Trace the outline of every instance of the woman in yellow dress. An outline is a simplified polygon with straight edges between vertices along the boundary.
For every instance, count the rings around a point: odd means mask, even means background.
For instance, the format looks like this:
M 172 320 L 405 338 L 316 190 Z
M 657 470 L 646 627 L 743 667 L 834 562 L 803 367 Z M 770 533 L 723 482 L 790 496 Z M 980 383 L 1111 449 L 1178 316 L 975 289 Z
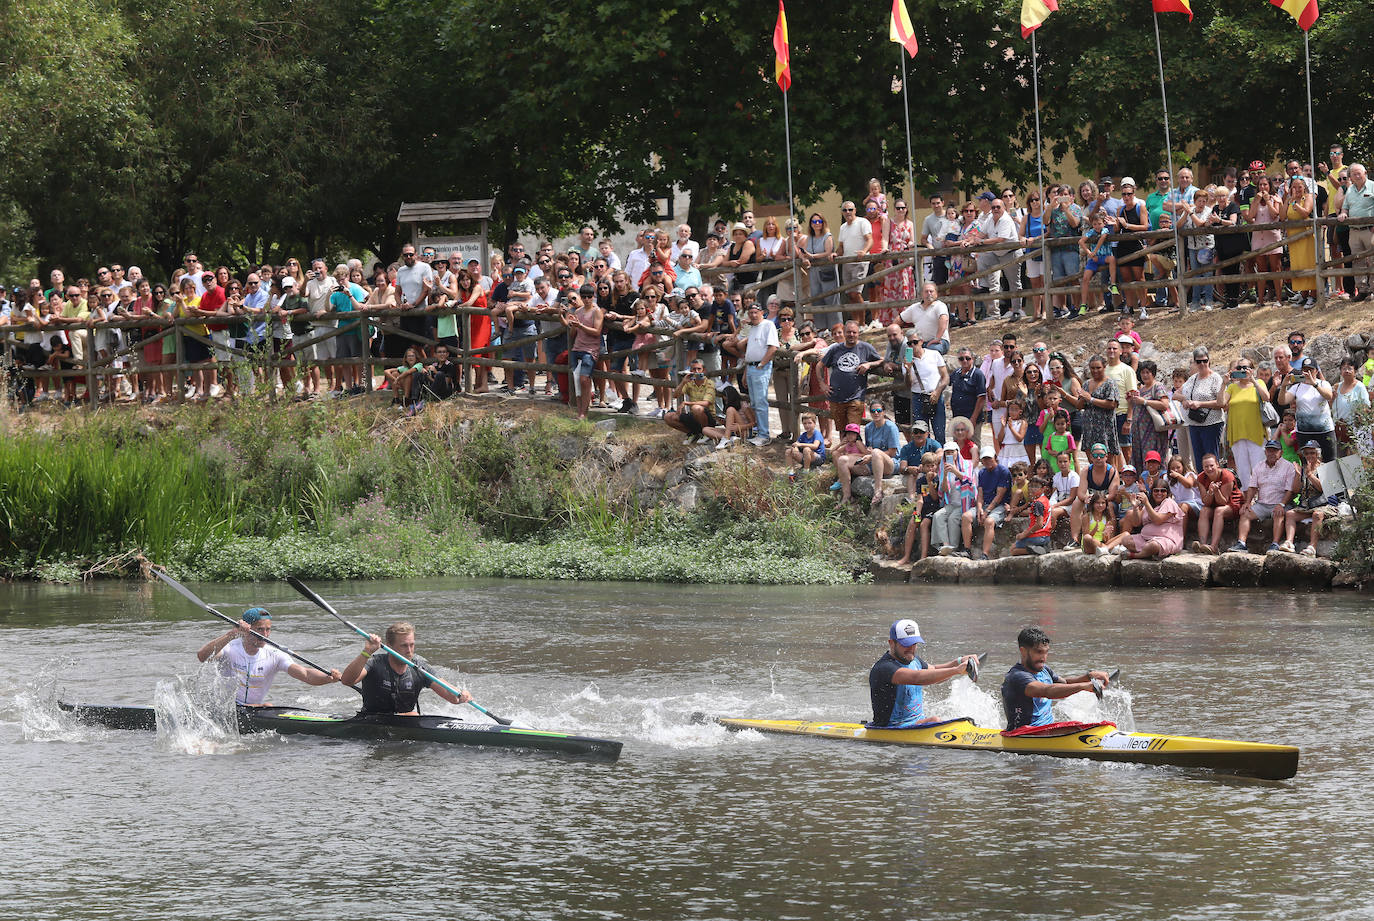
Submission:
M 1290 181 L 1286 198 L 1286 218 L 1290 221 L 1309 221 L 1315 204 L 1313 194 L 1309 191 L 1303 177 L 1297 176 Z M 1289 244 L 1290 267 L 1295 272 L 1313 273 L 1315 266 L 1315 245 L 1313 237 L 1309 234 L 1306 238 Z M 1289 282 L 1294 293 L 1294 303 L 1305 295 L 1304 308 L 1309 309 L 1315 306 L 1316 283 L 1314 274 L 1294 276 Z M 1300 233 L 1303 231 L 1289 231 L 1289 233 Z

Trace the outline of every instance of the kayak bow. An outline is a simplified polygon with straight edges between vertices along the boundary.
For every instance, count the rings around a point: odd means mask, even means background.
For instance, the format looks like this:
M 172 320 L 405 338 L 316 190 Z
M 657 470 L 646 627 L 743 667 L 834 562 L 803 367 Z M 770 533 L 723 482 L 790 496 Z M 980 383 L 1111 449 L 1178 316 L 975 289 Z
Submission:
M 836 740 L 1022 754 L 1204 769 L 1267 779 L 1285 779 L 1295 775 L 1299 757 L 1298 747 L 1194 737 L 1120 731 L 1111 723 L 1080 726 L 1046 734 L 1004 735 L 1000 730 L 977 726 L 968 718 L 957 718 L 909 729 L 875 729 L 859 723 L 727 718 L 718 718 L 714 720 L 732 731 L 750 729 L 762 732 L 810 736 Z
M 276 707 L 238 707 L 239 730 L 243 733 L 275 731 L 280 734 L 320 736 L 329 738 L 380 741 L 421 741 L 498 748 L 528 749 L 588 760 L 615 762 L 620 754 L 623 742 L 556 732 L 465 721 L 451 716 L 431 715 L 409 716 L 386 714 L 359 714 L 349 717 L 324 714 L 298 708 Z M 152 731 L 157 728 L 156 711 L 150 707 L 99 706 L 77 705 L 59 702 L 59 708 L 85 723 L 111 729 Z

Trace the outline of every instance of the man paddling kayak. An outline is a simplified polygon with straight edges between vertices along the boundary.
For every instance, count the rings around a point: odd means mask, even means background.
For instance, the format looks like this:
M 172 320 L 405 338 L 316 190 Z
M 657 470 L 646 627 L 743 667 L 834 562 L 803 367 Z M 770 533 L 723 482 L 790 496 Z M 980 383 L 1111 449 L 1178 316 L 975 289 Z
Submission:
M 940 683 L 967 672 L 969 659 L 977 661 L 977 656 L 962 656 L 958 659 L 941 665 L 932 665 L 917 656 L 916 644 L 925 644 L 916 621 L 899 618 L 889 629 L 888 650 L 871 668 L 869 678 L 873 717 L 870 727 L 909 728 L 934 720 L 923 717 L 923 686 Z
M 1109 674 L 1102 671 L 1090 671 L 1077 678 L 1069 680 L 1055 674 L 1047 665 L 1050 643 L 1050 637 L 1038 627 L 1027 627 L 1018 634 L 1020 661 L 1009 670 L 1002 685 L 1001 692 L 1008 730 L 1054 723 L 1051 700 L 1063 699 L 1083 691 L 1093 691 L 1095 678 L 1104 688 L 1110 684 Z
M 270 612 L 260 606 L 247 609 L 238 625 L 221 636 L 205 644 L 197 653 L 197 659 L 203 663 L 214 657 L 218 660 L 221 673 L 236 679 L 235 702 L 241 706 L 264 706 L 269 687 L 278 672 L 284 672 L 296 679 L 313 686 L 320 686 L 341 680 L 341 673 L 333 668 L 328 673 L 296 663 L 284 652 L 265 643 L 261 637 L 271 634 Z
M 455 694 L 447 688 L 430 680 L 421 670 L 432 672 L 432 667 L 423 659 L 415 655 L 415 629 L 408 622 L 396 622 L 387 628 L 385 644 L 413 661 L 420 669 L 415 668 L 382 651 L 382 639 L 374 634 L 368 636 L 363 651 L 349 663 L 343 671 L 342 680 L 349 684 L 360 683 L 363 699 L 362 713 L 418 714 L 418 694 L 427 687 L 452 704 L 468 703 L 472 698 L 466 691 Z

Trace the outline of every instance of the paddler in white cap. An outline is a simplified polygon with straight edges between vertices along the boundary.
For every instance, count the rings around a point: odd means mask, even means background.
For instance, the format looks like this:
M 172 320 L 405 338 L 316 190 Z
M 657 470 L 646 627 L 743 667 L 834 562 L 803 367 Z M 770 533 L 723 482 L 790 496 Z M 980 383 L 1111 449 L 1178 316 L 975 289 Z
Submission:
M 888 650 L 871 668 L 869 678 L 873 717 L 870 727 L 904 729 L 935 721 L 925 717 L 923 710 L 923 687 L 943 682 L 966 673 L 976 681 L 978 656 L 961 656 L 956 660 L 940 665 L 931 665 L 918 656 L 916 647 L 924 644 L 917 622 L 909 619 L 898 619 L 889 629 Z

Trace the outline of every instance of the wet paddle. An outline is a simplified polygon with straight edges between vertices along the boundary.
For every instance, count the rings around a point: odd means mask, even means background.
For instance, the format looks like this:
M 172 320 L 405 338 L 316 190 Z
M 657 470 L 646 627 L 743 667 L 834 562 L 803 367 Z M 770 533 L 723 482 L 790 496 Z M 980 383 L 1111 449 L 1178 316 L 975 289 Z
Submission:
M 1103 686 L 1099 679 L 1093 678 L 1091 682 L 1094 693 L 1100 702 L 1104 697 Z M 1115 682 L 1121 673 L 1119 668 L 1110 673 L 1108 677 L 1109 682 Z
M 297 578 L 288 576 L 287 582 L 304 596 L 359 635 L 367 639 L 370 634 L 344 618 L 326 601 Z M 398 652 L 383 643 L 381 649 L 397 659 L 416 669 L 432 681 L 457 696 L 462 696 L 460 691 Z M 499 724 L 506 726 L 514 726 L 513 721 L 498 716 L 471 699 L 466 702 L 474 708 Z
M 200 608 L 235 627 L 240 626 L 238 621 L 223 614 L 209 605 L 176 580 L 160 570 L 153 568 L 153 574 Z M 253 630 L 248 631 L 263 642 L 279 650 L 307 666 L 328 675 L 331 670 L 313 662 L 288 648 Z M 344 685 L 350 688 L 361 694 L 361 689 L 352 685 Z
M 966 674 L 975 684 L 978 680 L 980 666 L 986 659 L 991 652 L 985 652 L 969 659 L 965 665 Z

